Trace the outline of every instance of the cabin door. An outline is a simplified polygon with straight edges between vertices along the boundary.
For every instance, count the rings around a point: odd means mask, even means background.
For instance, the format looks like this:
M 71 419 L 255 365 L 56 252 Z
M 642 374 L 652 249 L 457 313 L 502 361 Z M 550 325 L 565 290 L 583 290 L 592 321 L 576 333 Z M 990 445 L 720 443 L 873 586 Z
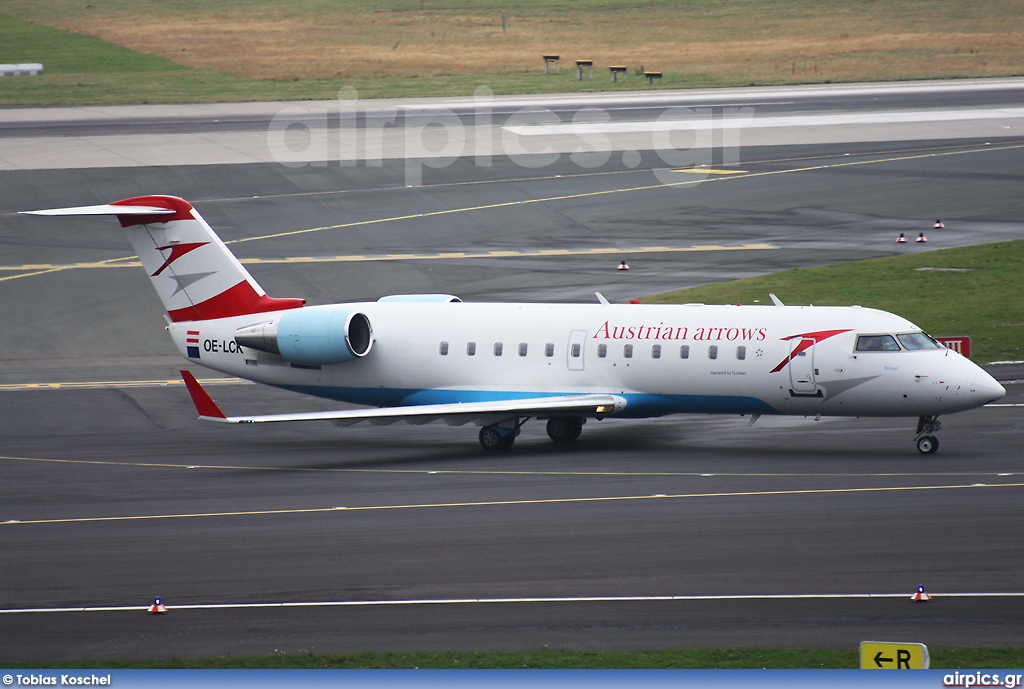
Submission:
M 791 388 L 795 393 L 812 394 L 817 391 L 815 376 L 814 361 L 815 339 L 792 339 L 790 343 L 790 358 L 789 367 Z

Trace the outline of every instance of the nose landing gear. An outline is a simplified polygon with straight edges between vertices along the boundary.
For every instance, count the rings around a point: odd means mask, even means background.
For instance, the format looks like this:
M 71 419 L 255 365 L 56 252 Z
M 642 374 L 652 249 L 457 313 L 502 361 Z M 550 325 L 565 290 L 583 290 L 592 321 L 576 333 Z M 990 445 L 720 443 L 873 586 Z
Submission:
M 920 416 L 917 428 L 916 443 L 918 451 L 924 454 L 931 454 L 936 452 L 939 446 L 939 440 L 933 435 L 941 429 L 941 424 L 938 420 L 938 416 Z

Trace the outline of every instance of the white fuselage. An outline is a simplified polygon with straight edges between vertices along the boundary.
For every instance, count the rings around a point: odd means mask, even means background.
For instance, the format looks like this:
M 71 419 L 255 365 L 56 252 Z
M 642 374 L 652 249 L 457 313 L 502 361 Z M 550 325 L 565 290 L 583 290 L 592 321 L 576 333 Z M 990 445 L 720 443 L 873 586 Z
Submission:
M 611 393 L 627 401 L 617 417 L 647 417 L 681 412 L 863 416 L 921 416 L 963 411 L 1002 396 L 1002 388 L 976 364 L 947 349 L 856 351 L 857 335 L 919 332 L 914 324 L 890 313 L 860 307 L 446 303 L 369 302 L 305 308 L 356 310 L 366 316 L 373 328 L 373 345 L 366 356 L 335 365 L 298 367 L 276 355 L 239 346 L 233 339 L 237 330 L 275 317 L 275 312 L 177 323 L 168 328 L 182 355 L 190 361 L 232 375 L 312 395 L 372 406 L 439 404 L 589 393 Z

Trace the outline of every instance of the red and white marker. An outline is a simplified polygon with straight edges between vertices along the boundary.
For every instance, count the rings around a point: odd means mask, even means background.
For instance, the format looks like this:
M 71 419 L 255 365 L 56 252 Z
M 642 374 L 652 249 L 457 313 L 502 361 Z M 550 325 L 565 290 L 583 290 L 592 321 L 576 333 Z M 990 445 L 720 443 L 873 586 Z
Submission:
M 917 243 L 923 243 L 927 242 L 927 240 L 923 233 L 924 232 L 921 232 L 916 240 Z
M 896 241 L 898 243 L 906 243 L 907 241 L 906 237 L 905 237 L 904 233 L 900 233 L 899 236 Z
M 148 612 L 151 614 L 159 614 L 166 613 L 167 611 L 166 607 L 163 605 L 160 597 L 156 597 L 153 604 L 149 607 Z
M 933 229 L 943 229 L 944 225 L 940 219 L 937 219 L 933 225 Z
M 623 260 L 617 268 L 617 270 L 624 271 L 626 271 L 630 269 L 626 262 Z
M 917 591 L 912 595 L 911 600 L 914 602 L 928 602 L 931 600 L 931 596 L 926 592 L 923 586 L 918 586 Z

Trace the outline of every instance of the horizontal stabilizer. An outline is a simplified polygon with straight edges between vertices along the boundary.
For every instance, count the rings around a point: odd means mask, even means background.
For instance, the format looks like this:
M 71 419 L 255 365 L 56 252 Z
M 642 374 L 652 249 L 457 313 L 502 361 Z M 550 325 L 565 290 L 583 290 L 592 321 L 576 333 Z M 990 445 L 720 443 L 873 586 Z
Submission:
M 491 425 L 512 417 L 566 415 L 593 417 L 603 417 L 622 410 L 626 403 L 623 398 L 605 394 L 592 394 L 501 400 L 481 402 L 425 405 L 250 416 L 227 417 L 188 371 L 182 370 L 182 375 L 201 419 L 226 423 L 262 423 L 308 421 L 332 421 L 342 426 L 365 421 L 378 426 L 401 421 L 418 425 L 442 419 L 450 425 L 460 425 L 471 422 L 481 425 Z
M 172 215 L 177 212 L 172 209 L 153 206 L 140 206 L 95 205 L 91 206 L 76 207 L 30 211 L 22 211 L 21 214 L 44 216 L 100 216 L 113 215 L 117 216 L 126 215 Z

